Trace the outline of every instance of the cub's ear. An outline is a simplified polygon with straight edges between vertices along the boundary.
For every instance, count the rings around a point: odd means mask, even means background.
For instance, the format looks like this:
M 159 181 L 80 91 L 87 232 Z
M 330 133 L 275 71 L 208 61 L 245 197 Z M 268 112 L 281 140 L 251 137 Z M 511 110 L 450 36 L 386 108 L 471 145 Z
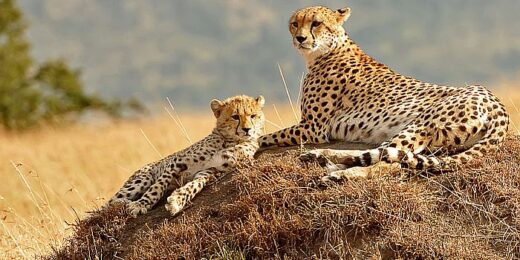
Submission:
M 261 95 L 259 96 L 255 99 L 258 105 L 259 104 L 263 109 L 265 102 L 265 100 L 263 96 Z
M 210 106 L 216 118 L 217 118 L 220 116 L 222 105 L 223 107 L 223 102 L 217 99 L 213 99 L 210 103 Z
M 351 9 L 349 7 L 345 7 L 345 8 L 338 9 L 335 13 L 337 18 L 336 18 L 338 23 L 342 24 L 349 18 L 351 13 Z

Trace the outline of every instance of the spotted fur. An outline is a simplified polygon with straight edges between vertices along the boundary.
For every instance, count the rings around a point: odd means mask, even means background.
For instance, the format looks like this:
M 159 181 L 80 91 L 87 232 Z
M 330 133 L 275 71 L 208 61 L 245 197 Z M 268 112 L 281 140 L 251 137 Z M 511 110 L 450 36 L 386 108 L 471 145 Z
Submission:
M 337 179 L 352 176 L 368 176 L 371 170 L 368 166 L 382 163 L 397 163 L 413 169 L 449 169 L 495 148 L 504 140 L 509 124 L 509 118 L 504 107 L 497 98 L 483 86 L 475 85 L 460 87 L 443 86 L 424 82 L 397 73 L 366 54 L 349 37 L 342 26 L 352 13 L 349 7 L 335 11 L 319 5 L 298 10 L 292 15 L 289 24 L 294 46 L 305 58 L 308 71 L 303 84 L 301 108 L 302 116 L 299 124 L 261 137 L 259 141 L 262 147 L 274 145 L 284 146 L 305 143 L 324 143 L 334 140 L 379 144 L 379 148 L 361 151 L 345 150 L 313 150 L 300 156 L 303 160 L 318 159 L 329 168 L 329 179 Z
M 129 210 L 132 215 L 144 214 L 158 202 L 168 188 L 174 185 L 175 181 L 192 180 L 173 191 L 167 200 L 166 208 L 174 215 L 181 211 L 187 203 L 209 183 L 214 178 L 233 169 L 238 161 L 252 158 L 258 147 L 257 139 L 263 133 L 264 117 L 262 110 L 265 101 L 262 95 L 255 99 L 245 96 L 236 96 L 223 101 L 215 100 L 211 101 L 211 108 L 217 120 L 217 124 L 210 135 L 183 150 L 170 155 L 163 159 L 147 165 L 135 172 L 118 192 L 112 198 L 108 203 L 122 202 L 127 203 Z

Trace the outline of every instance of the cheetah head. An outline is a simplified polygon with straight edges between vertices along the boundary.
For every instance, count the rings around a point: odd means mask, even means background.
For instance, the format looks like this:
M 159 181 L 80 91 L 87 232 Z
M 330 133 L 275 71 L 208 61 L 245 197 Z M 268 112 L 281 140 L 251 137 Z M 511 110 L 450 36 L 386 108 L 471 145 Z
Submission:
M 345 31 L 342 24 L 349 18 L 351 11 L 348 7 L 340 9 L 335 11 L 323 6 L 314 6 L 297 10 L 292 16 L 289 21 L 289 27 L 293 40 L 294 47 L 308 60 L 312 60 L 328 52 L 336 47 L 341 37 L 345 36 Z
M 229 98 L 223 101 L 213 99 L 210 104 L 217 121 L 217 131 L 227 138 L 242 141 L 255 140 L 263 134 L 263 129 L 265 118 L 262 111 L 265 101 L 264 97 L 260 96 L 256 98 L 257 99 L 242 95 Z

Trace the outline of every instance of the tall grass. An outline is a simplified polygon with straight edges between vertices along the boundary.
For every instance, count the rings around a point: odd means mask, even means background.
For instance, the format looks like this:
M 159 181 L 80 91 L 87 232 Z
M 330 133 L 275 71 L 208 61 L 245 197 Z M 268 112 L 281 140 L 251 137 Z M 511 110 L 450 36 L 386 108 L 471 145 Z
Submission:
M 502 86 L 494 91 L 494 92 L 500 99 L 505 106 L 511 118 L 510 128 L 512 132 L 516 133 L 516 134 L 520 135 L 520 83 L 508 81 L 504 81 L 501 85 Z

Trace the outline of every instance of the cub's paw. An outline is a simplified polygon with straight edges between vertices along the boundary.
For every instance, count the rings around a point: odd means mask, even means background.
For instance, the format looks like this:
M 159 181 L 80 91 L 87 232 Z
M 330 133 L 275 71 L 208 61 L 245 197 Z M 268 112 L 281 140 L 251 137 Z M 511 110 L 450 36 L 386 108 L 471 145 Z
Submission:
M 128 205 L 131 201 L 125 198 L 112 198 L 101 207 L 101 209 L 106 209 L 112 206 L 117 205 Z
M 111 199 L 107 204 L 107 206 L 111 205 L 118 204 L 128 205 L 132 201 L 126 198 L 113 198 L 115 199 Z
M 147 213 L 147 209 L 145 205 L 138 201 L 134 201 L 127 204 L 127 209 L 130 215 L 134 217 L 135 217 L 138 215 L 144 214 Z
M 172 195 L 167 198 L 167 203 L 165 206 L 166 208 L 173 216 L 177 214 L 183 209 L 185 204 L 184 199 L 184 197 L 179 195 Z

